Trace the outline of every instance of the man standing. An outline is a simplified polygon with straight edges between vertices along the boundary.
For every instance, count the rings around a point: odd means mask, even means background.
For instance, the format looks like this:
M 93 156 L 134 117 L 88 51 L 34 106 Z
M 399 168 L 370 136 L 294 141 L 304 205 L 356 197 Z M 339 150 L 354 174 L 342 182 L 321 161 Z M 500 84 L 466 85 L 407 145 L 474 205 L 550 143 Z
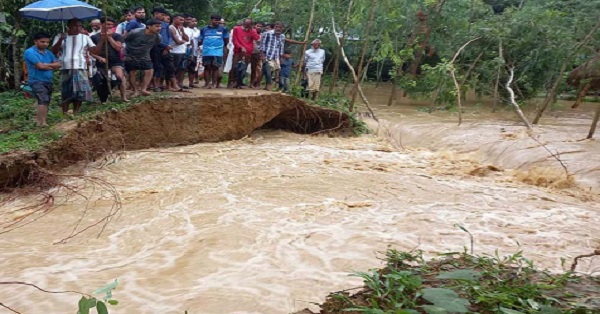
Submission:
M 231 71 L 229 75 L 230 81 L 235 83 L 232 87 L 237 88 L 245 88 L 243 81 L 247 66 L 250 62 L 251 54 L 254 47 L 254 41 L 259 40 L 260 36 L 252 26 L 252 19 L 246 18 L 241 26 L 234 27 L 233 32 L 233 37 L 234 51 L 232 67 Z
M 73 102 L 73 114 L 77 114 L 83 101 L 93 101 L 92 91 L 88 79 L 86 55 L 87 52 L 98 55 L 102 51 L 107 34 L 102 31 L 98 45 L 94 44 L 89 36 L 82 34 L 83 26 L 82 21 L 78 19 L 70 19 L 67 24 L 67 33 L 61 33 L 60 38 L 56 38 L 52 50 L 55 55 L 60 53 L 61 67 L 62 65 L 61 76 L 61 90 L 63 114 L 68 114 L 69 106 Z
M 52 91 L 53 70 L 60 68 L 61 64 L 50 50 L 47 49 L 50 41 L 50 36 L 43 33 L 38 33 L 33 36 L 34 41 L 34 45 L 25 51 L 24 56 L 28 72 L 28 77 L 27 82 L 37 100 L 36 122 L 38 126 L 47 126 L 46 118 L 47 118 L 48 107 L 50 103 Z
M 125 30 L 125 35 L 135 29 L 142 29 L 146 27 L 143 23 L 146 17 L 145 9 L 142 7 L 137 7 L 132 10 L 134 14 L 134 18 L 127 23 Z
M 134 96 L 138 95 L 136 84 L 136 70 L 144 71 L 143 80 L 140 93 L 144 96 L 151 95 L 147 90 L 150 81 L 152 80 L 153 74 L 152 62 L 150 56 L 151 49 L 156 45 L 160 44 L 160 36 L 161 22 L 155 19 L 151 19 L 146 24 L 146 28 L 134 30 L 128 34 L 125 40 L 126 45 L 125 68 L 129 76 L 130 86 L 134 92 Z
M 169 14 L 163 7 L 157 7 L 152 10 L 153 18 L 161 22 L 160 36 L 161 42 L 160 44 L 153 47 L 151 54 L 154 71 L 154 80 L 153 78 L 154 91 L 160 91 L 164 88 L 161 85 L 161 79 L 164 78 L 169 82 L 170 78 L 164 76 L 167 68 L 169 73 L 173 73 L 173 62 L 170 56 L 170 48 L 169 44 L 171 40 L 171 36 L 169 30 L 169 25 L 166 21 Z
M 109 17 L 105 17 L 101 19 L 102 27 L 102 32 L 105 32 L 108 36 L 108 56 L 106 56 L 105 49 L 99 54 L 93 56 L 97 61 L 96 65 L 98 70 L 104 77 L 104 82 L 100 85 L 105 86 L 106 80 L 109 74 L 106 71 L 107 63 L 111 71 L 116 77 L 119 83 L 121 98 L 123 102 L 127 102 L 128 100 L 126 96 L 125 85 L 125 79 L 123 69 L 123 63 L 120 57 L 120 52 L 122 48 L 123 39 L 122 36 L 111 31 L 116 23 L 115 20 Z M 106 86 L 107 87 L 100 88 L 96 88 L 99 94 L 106 92 L 106 97 L 101 97 L 101 101 L 110 94 L 111 86 Z M 99 33 L 91 37 L 92 41 L 97 45 L 101 39 Z M 103 88 L 107 88 L 109 90 L 103 90 Z
M 312 92 L 312 99 L 315 100 L 318 94 L 320 88 L 321 80 L 321 76 L 323 72 L 323 64 L 325 60 L 325 51 L 320 48 L 321 41 L 318 39 L 312 40 L 312 49 L 306 50 L 305 55 L 305 66 L 308 78 L 308 85 L 307 89 L 309 93 Z
M 282 34 L 283 26 L 282 22 L 275 22 L 273 32 L 265 32 L 262 36 L 260 50 L 265 59 L 265 63 L 263 66 L 263 73 L 265 73 L 266 83 L 265 90 L 270 90 L 273 79 L 272 74 L 275 74 L 280 68 L 280 58 L 283 56 L 284 52 L 285 35 Z
M 229 41 L 229 32 L 221 23 L 221 16 L 217 14 L 213 14 L 210 18 L 210 24 L 201 29 L 198 44 L 203 46 L 202 62 L 205 68 L 204 75 L 206 83 L 205 88 L 211 89 L 213 86 L 219 89 L 219 69 L 223 62 L 224 51 Z
M 262 73 L 263 57 L 260 49 L 262 37 L 261 35 L 261 40 L 254 41 L 254 48 L 251 57 L 251 66 L 250 83 L 251 87 L 256 89 L 260 88 L 261 83 L 262 79 Z M 263 22 L 256 22 L 254 27 L 258 34 L 262 35 L 264 24 Z
M 172 25 L 168 28 L 171 36 L 171 41 L 169 45 L 171 47 L 170 52 L 173 62 L 174 70 L 172 74 L 166 74 L 167 76 L 172 77 L 171 81 L 171 87 L 173 91 L 181 91 L 181 87 L 179 85 L 180 79 L 183 81 L 184 70 L 181 66 L 186 54 L 187 45 L 189 38 L 184 30 L 184 24 L 185 20 L 182 14 L 175 14 L 172 19 Z
M 188 75 L 188 84 L 189 88 L 195 88 L 194 82 L 197 77 L 197 66 L 199 50 L 199 46 L 198 42 L 200 34 L 200 30 L 196 27 L 198 23 L 196 18 L 191 15 L 187 24 L 186 33 L 189 38 L 188 51 L 187 56 L 189 52 L 188 60 L 186 68 Z

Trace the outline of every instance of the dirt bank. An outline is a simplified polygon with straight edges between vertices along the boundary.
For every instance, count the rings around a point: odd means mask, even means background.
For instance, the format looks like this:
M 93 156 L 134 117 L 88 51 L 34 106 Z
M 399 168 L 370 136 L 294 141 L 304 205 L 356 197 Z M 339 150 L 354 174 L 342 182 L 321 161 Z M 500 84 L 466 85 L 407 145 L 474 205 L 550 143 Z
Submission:
M 56 127 L 66 132 L 62 138 L 45 149 L 35 152 L 12 152 L 0 156 L 0 189 L 18 186 L 38 180 L 36 168 L 53 170 L 83 160 L 92 161 L 105 154 L 118 151 L 192 144 L 202 142 L 215 142 L 242 138 L 258 128 L 264 127 L 284 129 L 299 133 L 313 133 L 323 131 L 349 132 L 349 121 L 347 116 L 337 111 L 310 106 L 295 97 L 279 94 L 225 96 L 216 94 L 208 97 L 166 98 L 149 100 L 124 111 L 115 110 L 99 114 L 92 120 L 83 122 L 64 124 Z

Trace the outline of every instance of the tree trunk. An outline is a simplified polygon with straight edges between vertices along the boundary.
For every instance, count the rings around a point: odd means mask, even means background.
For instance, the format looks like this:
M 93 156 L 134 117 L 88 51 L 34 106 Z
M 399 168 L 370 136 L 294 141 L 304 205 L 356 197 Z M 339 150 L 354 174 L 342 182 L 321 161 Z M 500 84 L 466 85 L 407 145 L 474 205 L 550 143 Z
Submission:
M 510 97 L 510 101 L 520 118 L 526 125 L 529 130 L 533 129 L 531 124 L 525 116 L 520 108 L 520 106 L 516 103 L 515 99 L 515 95 L 514 92 L 510 86 L 511 86 L 514 76 L 514 68 L 511 66 L 509 69 L 509 78 L 506 84 L 506 88 L 509 93 Z
M 372 26 L 374 18 L 375 8 L 377 4 L 377 0 L 372 0 L 371 5 L 369 17 L 367 24 L 366 29 L 364 36 L 364 40 L 363 47 L 358 67 L 358 72 L 357 74 L 358 80 L 355 81 L 352 93 L 351 102 L 350 101 L 349 111 L 353 112 L 355 102 L 359 84 L 360 84 L 363 74 L 363 64 L 369 43 L 369 36 L 370 30 Z
M 344 18 L 344 24 L 342 28 L 342 36 L 340 40 L 340 44 L 336 49 L 334 73 L 334 77 L 330 86 L 330 92 L 333 92 L 337 84 L 339 77 L 339 65 L 340 61 L 341 51 L 345 45 L 345 39 L 346 37 L 351 15 L 354 2 L 350 0 L 348 5 L 348 9 Z M 346 85 L 344 86 L 343 94 L 345 94 Z M 338 35 L 334 33 L 334 37 Z
M 590 82 L 589 82 L 584 85 L 585 86 L 580 87 L 580 89 L 577 95 L 575 102 L 572 106 L 571 108 L 578 108 L 583 101 L 585 96 L 590 88 L 591 88 L 592 83 Z
M 496 110 L 499 98 L 499 87 L 501 72 L 502 67 L 500 66 L 499 66 L 497 71 L 496 82 L 495 80 L 493 101 L 492 112 L 496 112 Z M 499 51 L 499 56 L 503 56 L 503 49 L 502 42 L 500 39 L 499 44 L 499 48 L 498 53 Z
M 597 105 L 594 118 L 590 128 L 589 135 L 588 133 L 587 139 L 589 139 L 593 138 L 598 122 L 600 118 L 600 105 Z
M 19 16 L 16 20 L 14 28 L 14 33 L 11 39 L 10 44 L 12 48 L 13 68 L 13 79 L 14 89 L 18 89 L 20 85 L 20 78 L 22 65 L 21 61 L 19 45 L 19 42 L 17 34 L 19 32 L 21 25 L 21 17 Z
M 391 81 L 391 93 L 388 102 L 388 106 L 392 106 L 396 98 L 396 95 L 397 89 L 395 85 L 395 78 L 392 78 Z
M 354 68 L 346 56 L 343 48 L 340 48 L 341 55 L 344 61 L 348 67 L 352 75 L 355 82 L 360 82 L 360 80 L 356 73 L 356 72 Z M 357 85 L 358 92 L 374 120 L 378 121 L 378 119 L 372 109 L 368 100 L 365 96 L 360 85 L 360 84 Z M 334 33 L 336 33 L 335 25 L 335 21 L 333 15 L 332 16 L 332 28 Z M 341 46 L 339 38 L 336 36 L 334 36 L 336 40 L 337 46 Z
M 339 49 L 338 47 L 335 51 L 334 61 L 334 66 L 332 78 L 329 88 L 329 93 L 333 93 L 336 86 L 339 74 L 339 58 L 340 54 Z
M 568 56 L 564 60 L 559 73 L 551 89 L 548 93 L 541 107 L 537 112 L 535 117 L 532 124 L 538 124 L 540 119 L 544 112 L 556 96 L 557 90 L 561 82 L 568 63 L 571 59 L 578 51 L 581 47 L 587 44 L 593 38 L 597 31 L 600 27 L 600 17 L 597 22 L 592 29 L 586 36 L 583 40 L 576 45 Z
M 454 63 L 462 51 L 463 50 L 471 43 L 475 41 L 480 39 L 480 37 L 470 40 L 462 46 L 460 48 L 455 54 L 450 62 L 450 73 L 454 83 L 455 84 L 457 101 L 458 109 L 458 115 L 459 119 L 458 124 L 460 126 L 462 122 L 462 114 L 461 89 L 455 74 L 455 70 Z
M 315 5 L 316 0 L 311 0 L 311 8 L 309 20 L 308 27 L 305 34 L 304 43 L 302 47 L 300 60 L 299 61 L 299 66 L 298 68 L 301 72 L 304 65 L 304 56 L 312 27 L 314 17 Z M 295 83 L 296 87 L 299 84 L 301 76 L 303 75 L 299 74 L 296 78 Z
M 376 88 L 379 88 L 382 78 L 383 67 L 384 65 L 384 61 L 376 63 Z

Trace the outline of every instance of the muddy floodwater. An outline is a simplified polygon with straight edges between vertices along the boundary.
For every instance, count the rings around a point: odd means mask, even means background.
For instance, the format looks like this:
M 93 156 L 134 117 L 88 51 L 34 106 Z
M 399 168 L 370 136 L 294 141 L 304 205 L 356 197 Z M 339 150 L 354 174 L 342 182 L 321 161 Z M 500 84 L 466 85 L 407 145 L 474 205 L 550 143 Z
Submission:
M 290 313 L 323 301 L 328 292 L 360 286 L 361 280 L 347 274 L 381 266 L 380 253 L 390 247 L 403 250 L 422 249 L 432 258 L 436 252 L 462 251 L 469 243 L 468 235 L 455 226 L 459 223 L 473 234 L 475 253 L 506 254 L 521 251 L 540 266 L 562 271 L 561 258 L 568 260 L 600 247 L 600 208 L 593 175 L 581 175 L 584 188 L 576 184 L 559 190 L 522 182 L 535 159 L 545 168 L 551 165 L 532 148 L 510 152 L 510 146 L 533 147 L 532 143 L 515 144 L 522 138 L 520 127 L 508 120 L 485 118 L 486 123 L 468 117 L 463 127 L 472 139 L 485 138 L 498 144 L 475 145 L 454 128 L 454 115 L 401 112 L 382 105 L 375 111 L 388 121 L 384 133 L 356 138 L 311 137 L 274 130 L 259 130 L 243 140 L 121 153 L 87 165 L 84 173 L 90 179 L 70 178 L 63 183 L 78 187 L 77 192 L 57 188 L 52 212 L 35 222 L 0 236 L 0 281 L 28 281 L 50 290 L 72 290 L 89 292 L 117 278 L 120 283 L 113 297 L 121 302 L 111 310 L 115 313 L 241 313 Z M 78 295 L 44 294 L 30 287 L 5 287 L 0 287 L 0 301 L 24 313 L 75 313 Z M 545 127 L 542 139 L 579 139 L 585 137 L 591 113 L 583 112 Z M 573 142 L 562 144 L 582 152 L 564 155 L 570 165 L 583 174 L 594 171 L 600 151 L 597 141 Z M 0 208 L 4 226 L 22 213 L 13 210 L 38 202 L 43 196 L 17 197 Z M 114 210 L 119 210 L 99 237 L 100 225 L 60 244 L 55 244 Z M 600 271 L 600 258 L 582 261 L 579 270 L 591 273 Z M 495 154 L 494 146 L 500 145 L 508 155 Z M 105 188 L 109 185 L 115 187 L 112 194 Z M 582 136 L 573 135 L 583 129 Z

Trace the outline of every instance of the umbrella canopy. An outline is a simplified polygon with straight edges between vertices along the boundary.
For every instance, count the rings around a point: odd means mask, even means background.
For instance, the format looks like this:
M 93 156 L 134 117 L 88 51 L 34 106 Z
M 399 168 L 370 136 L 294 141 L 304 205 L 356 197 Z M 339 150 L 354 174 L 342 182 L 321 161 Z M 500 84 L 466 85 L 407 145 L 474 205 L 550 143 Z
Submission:
M 24 7 L 19 10 L 24 17 L 46 21 L 65 21 L 73 18 L 86 19 L 99 18 L 101 15 L 101 10 L 84 2 L 73 0 L 40 0 Z

